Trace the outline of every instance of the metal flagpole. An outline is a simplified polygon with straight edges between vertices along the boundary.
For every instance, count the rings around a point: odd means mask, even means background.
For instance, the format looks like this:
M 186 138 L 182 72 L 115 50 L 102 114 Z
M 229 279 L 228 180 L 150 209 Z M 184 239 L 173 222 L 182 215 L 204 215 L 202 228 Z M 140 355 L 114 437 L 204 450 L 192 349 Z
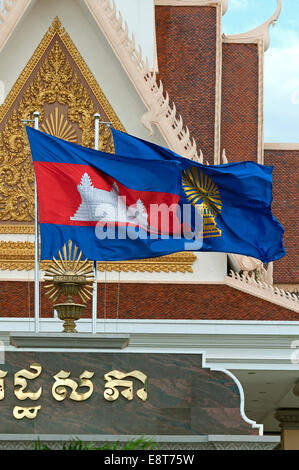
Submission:
M 93 291 L 92 304 L 92 333 L 94 334 L 96 333 L 97 311 L 97 282 L 98 274 L 97 265 L 97 261 L 94 261 L 94 275 L 95 281 L 93 287 L 94 287 Z M 100 114 L 96 113 L 94 114 L 95 124 L 94 149 L 99 151 L 99 126 Z
M 36 179 L 35 182 L 35 243 L 34 248 L 35 246 L 34 256 L 34 294 L 35 316 L 35 333 L 39 333 L 39 312 L 40 308 L 39 287 L 39 235 L 38 212 L 37 194 L 36 183 Z M 34 120 L 34 129 L 38 130 L 39 124 L 39 112 L 36 110 L 33 114 Z
M 34 254 L 34 306 L 35 328 L 35 333 L 39 333 L 39 312 L 40 308 L 39 283 L 39 236 L 38 211 L 37 195 L 36 182 L 36 178 L 35 181 L 35 231 Z M 38 130 L 39 126 L 39 111 L 34 111 L 33 114 L 33 120 L 27 119 L 22 121 L 24 125 L 30 122 L 34 122 L 34 129 Z
M 93 287 L 94 287 L 93 291 L 92 304 L 92 333 L 96 333 L 97 311 L 97 282 L 98 274 L 97 265 L 97 261 L 94 261 L 94 275 L 95 281 Z M 112 123 L 113 122 L 108 122 L 100 121 L 100 117 L 101 117 L 99 113 L 94 113 L 95 125 L 94 147 L 94 149 L 99 151 L 99 125 L 102 124 L 107 125 L 109 128 Z

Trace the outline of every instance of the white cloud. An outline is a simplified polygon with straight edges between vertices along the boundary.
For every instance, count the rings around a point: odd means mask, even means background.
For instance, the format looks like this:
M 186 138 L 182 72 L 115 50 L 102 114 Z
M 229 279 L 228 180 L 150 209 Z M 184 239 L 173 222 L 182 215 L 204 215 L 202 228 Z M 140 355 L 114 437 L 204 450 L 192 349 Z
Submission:
M 265 72 L 264 95 L 265 127 L 265 142 L 299 142 L 299 63 L 298 59 L 299 55 L 299 37 L 297 41 L 293 41 L 293 45 L 290 47 L 283 45 L 279 47 L 270 47 L 269 51 L 265 54 Z M 288 45 L 291 42 L 287 41 Z
M 239 10 L 246 9 L 248 6 L 248 0 L 229 0 L 229 9 L 232 10 Z

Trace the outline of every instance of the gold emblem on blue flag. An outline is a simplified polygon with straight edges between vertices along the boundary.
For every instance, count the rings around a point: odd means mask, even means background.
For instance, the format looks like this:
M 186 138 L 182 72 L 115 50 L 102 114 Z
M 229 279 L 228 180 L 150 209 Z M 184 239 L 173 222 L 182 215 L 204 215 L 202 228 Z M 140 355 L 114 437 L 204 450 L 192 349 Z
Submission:
M 196 167 L 190 167 L 183 172 L 182 179 L 182 186 L 189 201 L 197 210 L 203 220 L 202 232 L 198 234 L 204 238 L 211 237 L 217 237 L 221 236 L 221 231 L 217 226 L 215 220 L 217 216 L 221 213 L 222 207 L 222 203 L 218 187 L 207 174 L 204 174 L 202 170 L 200 170 Z

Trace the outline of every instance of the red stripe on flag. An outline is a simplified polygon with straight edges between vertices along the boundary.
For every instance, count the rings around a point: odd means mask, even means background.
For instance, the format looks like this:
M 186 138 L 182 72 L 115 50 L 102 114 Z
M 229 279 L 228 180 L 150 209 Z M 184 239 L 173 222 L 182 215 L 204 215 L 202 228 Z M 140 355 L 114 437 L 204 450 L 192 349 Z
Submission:
M 97 222 L 94 220 L 79 220 L 82 215 L 82 210 L 78 211 L 83 202 L 82 195 L 79 191 L 78 186 L 80 186 L 82 193 L 82 177 L 87 173 L 91 186 L 86 188 L 87 199 L 93 197 L 94 192 L 96 195 L 95 200 L 103 194 L 104 198 L 109 197 L 114 183 L 116 183 L 120 197 L 125 198 L 126 206 L 136 205 L 137 201 L 141 200 L 147 212 L 149 226 L 153 229 L 159 232 L 166 232 L 169 225 L 169 233 L 180 231 L 180 226 L 178 220 L 175 216 L 167 220 L 165 218 L 157 217 L 151 206 L 155 204 L 159 206 L 162 204 L 169 206 L 176 207 L 179 201 L 179 195 L 159 192 L 142 191 L 138 191 L 128 188 L 104 173 L 92 167 L 85 165 L 63 163 L 43 162 L 35 162 L 34 165 L 36 175 L 39 210 L 39 219 L 40 223 L 49 223 L 67 225 L 94 226 Z M 95 190 L 102 190 L 106 193 L 100 193 Z

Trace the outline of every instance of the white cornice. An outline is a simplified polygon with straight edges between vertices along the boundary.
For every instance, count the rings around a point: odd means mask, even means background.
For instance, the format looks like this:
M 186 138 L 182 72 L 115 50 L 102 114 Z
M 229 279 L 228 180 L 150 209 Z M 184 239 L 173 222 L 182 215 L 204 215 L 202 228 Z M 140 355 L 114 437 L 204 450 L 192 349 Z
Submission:
M 299 143 L 265 143 L 264 146 L 264 150 L 273 150 L 292 151 L 299 151 Z
M 204 354 L 207 367 L 244 370 L 298 370 L 299 322 L 273 321 L 219 320 L 133 320 L 102 319 L 97 321 L 97 331 L 108 333 L 124 333 L 130 335 L 130 342 L 128 346 L 123 352 L 128 353 L 144 352 L 192 354 Z M 22 318 L 9 318 L 1 317 L 0 322 L 0 340 L 4 341 L 5 351 L 17 350 L 8 344 L 10 332 L 23 331 L 33 331 L 34 325 L 34 319 Z M 41 332 L 61 332 L 62 322 L 52 318 L 47 319 L 43 318 L 40 322 Z M 91 331 L 91 319 L 82 319 L 77 323 L 78 331 L 82 333 Z M 292 361 L 293 356 L 297 361 Z M 18 348 L 21 354 L 22 348 Z
M 228 8 L 228 1 L 230 0 L 222 0 L 222 15 L 223 15 L 227 12 Z
M 222 15 L 223 15 L 227 12 L 228 6 L 228 0 L 154 0 L 155 7 L 156 6 L 215 6 L 221 4 L 222 8 Z
M 282 4 L 281 0 L 277 0 L 277 7 L 275 11 L 271 17 L 261 25 L 249 31 L 240 34 L 228 35 L 223 34 L 223 41 L 233 43 L 252 43 L 262 41 L 263 43 L 264 51 L 268 50 L 270 43 L 270 35 L 269 30 L 271 25 L 274 26 L 278 19 L 280 15 Z

